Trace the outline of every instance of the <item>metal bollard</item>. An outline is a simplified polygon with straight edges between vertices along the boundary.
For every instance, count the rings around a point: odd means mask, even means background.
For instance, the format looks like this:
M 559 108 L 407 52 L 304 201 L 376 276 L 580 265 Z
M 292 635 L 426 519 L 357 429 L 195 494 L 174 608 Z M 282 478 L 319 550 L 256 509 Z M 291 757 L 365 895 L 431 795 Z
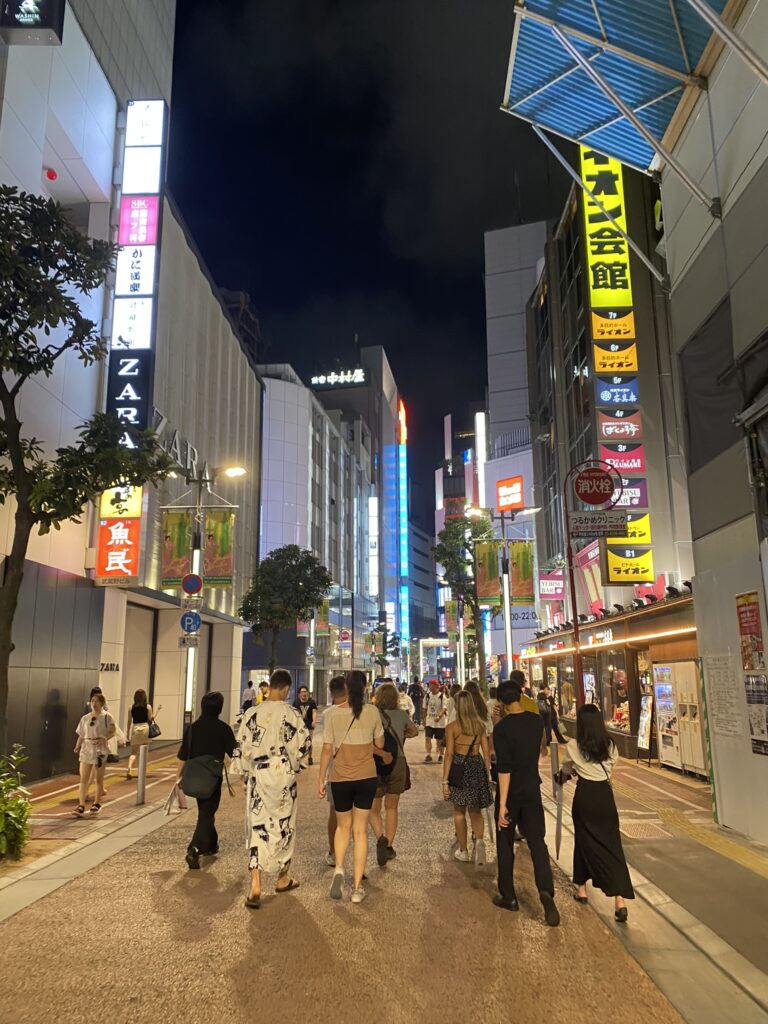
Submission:
M 558 744 L 556 740 L 552 740 L 550 744 L 551 770 L 552 774 L 552 792 L 553 798 L 556 797 L 556 784 L 554 780 L 554 776 L 559 770 L 559 755 Z
M 137 779 L 136 806 L 145 804 L 145 795 L 148 753 L 148 745 L 139 746 L 138 755 L 138 770 Z

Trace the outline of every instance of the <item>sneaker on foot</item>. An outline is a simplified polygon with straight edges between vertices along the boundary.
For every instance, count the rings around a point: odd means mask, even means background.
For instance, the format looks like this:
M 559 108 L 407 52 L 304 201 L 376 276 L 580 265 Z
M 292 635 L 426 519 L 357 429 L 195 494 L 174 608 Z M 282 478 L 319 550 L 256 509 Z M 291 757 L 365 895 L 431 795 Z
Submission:
M 325 855 L 325 862 L 327 866 L 335 867 L 336 865 L 335 855 L 330 852 Z
M 443 756 L 442 754 L 438 756 L 438 763 L 443 763 Z
M 395 858 L 396 857 L 396 853 L 395 849 L 391 846 L 387 846 L 387 855 L 390 860 Z
M 334 875 L 330 891 L 330 897 L 335 900 L 340 900 L 342 897 L 342 892 L 344 876 L 342 872 L 336 871 Z
M 191 870 L 196 870 L 200 869 L 199 852 L 194 848 L 190 848 L 187 852 L 185 859 L 188 866 Z
M 468 850 L 457 849 L 454 854 L 455 859 L 461 862 L 466 863 L 470 863 L 470 856 Z
M 362 887 L 353 889 L 351 896 L 351 902 L 357 904 L 361 903 L 365 899 L 366 895 L 366 891 Z
M 385 866 L 389 858 L 387 853 L 388 843 L 387 837 L 383 835 L 377 839 L 376 851 L 377 857 L 377 862 L 380 867 Z
M 546 924 L 552 927 L 558 926 L 560 922 L 560 915 L 555 903 L 553 895 L 541 891 L 540 898 L 544 908 Z
M 485 865 L 486 861 L 486 853 L 485 844 L 483 839 L 477 839 L 475 846 L 475 863 L 477 867 Z
M 428 754 L 429 755 L 426 755 L 424 759 L 424 763 L 432 763 L 433 761 L 432 756 Z

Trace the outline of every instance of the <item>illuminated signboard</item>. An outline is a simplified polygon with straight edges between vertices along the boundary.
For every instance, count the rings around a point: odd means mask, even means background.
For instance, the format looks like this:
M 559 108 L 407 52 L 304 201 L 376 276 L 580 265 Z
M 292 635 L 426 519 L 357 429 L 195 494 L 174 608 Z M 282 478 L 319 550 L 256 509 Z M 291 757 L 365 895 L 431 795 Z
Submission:
M 612 500 L 617 507 L 630 509 L 633 508 L 641 508 L 646 509 L 648 506 L 648 495 L 647 480 L 644 478 L 636 478 L 622 477 L 623 487 L 621 495 L 616 490 L 612 496 Z
M 332 371 L 326 374 L 320 374 L 311 377 L 311 386 L 329 387 L 345 385 L 357 385 L 365 383 L 365 371 L 361 368 L 357 368 L 353 370 Z
M 630 340 L 635 338 L 635 330 L 629 247 L 616 223 L 626 235 L 627 227 L 622 165 L 616 160 L 602 155 L 586 147 L 580 147 L 581 177 L 600 204 L 583 194 L 592 330 L 594 342 L 610 340 Z M 612 220 L 605 213 L 601 206 L 611 214 Z
M 523 509 L 525 505 L 524 490 L 524 476 L 516 476 L 499 480 L 496 485 L 497 503 L 497 511 L 505 512 Z
M 137 584 L 139 577 L 140 542 L 141 538 L 141 518 L 124 518 L 104 519 L 99 521 L 97 551 L 96 580 L 101 586 Z
M 0 4 L 0 35 L 8 44 L 37 45 L 58 45 L 62 42 L 65 5 L 65 0 L 3 0 Z
M 607 574 L 606 583 L 613 584 L 631 585 L 638 582 L 651 582 L 655 581 L 653 554 L 652 549 L 618 548 L 609 546 L 606 553 L 607 561 Z
M 615 444 L 601 444 L 599 448 L 599 458 L 610 465 L 621 473 L 645 473 L 646 469 L 645 446 L 641 443 L 626 444 L 622 443 Z
M 118 232 L 118 245 L 122 246 L 135 244 L 144 245 L 157 245 L 160 210 L 159 212 L 159 196 L 143 195 L 131 196 L 123 196 L 121 201 Z
M 403 401 L 399 399 L 398 408 L 398 527 L 399 531 L 400 615 L 401 642 L 408 645 L 410 637 L 409 583 L 409 563 L 408 540 L 409 536 L 408 515 L 407 437 L 408 438 L 406 411 Z
M 607 377 L 596 377 L 595 381 L 597 397 L 597 404 L 601 406 L 610 405 L 637 405 L 639 401 L 639 383 L 637 378 Z
M 607 545 L 625 545 L 629 543 L 640 546 L 650 545 L 652 541 L 650 514 L 646 513 L 629 513 L 627 517 L 627 529 L 626 536 L 607 538 Z
M 539 599 L 542 601 L 563 601 L 565 596 L 565 585 L 564 576 L 562 571 L 558 571 L 549 573 L 539 572 L 538 576 L 539 592 Z
M 598 437 L 601 441 L 616 442 L 614 441 L 638 440 L 643 437 L 642 417 L 639 410 L 623 409 L 615 410 L 600 410 L 597 414 Z
M 103 492 L 100 499 L 99 514 L 100 518 L 104 519 L 120 517 L 140 518 L 142 509 L 142 487 L 118 486 L 108 491 Z
M 149 295 L 154 294 L 155 278 L 155 266 L 157 246 L 153 245 L 131 245 L 119 248 L 116 263 L 115 292 L 116 296 Z
M 637 346 L 636 342 L 622 343 L 611 343 L 593 344 L 593 359 L 595 372 L 616 374 L 625 373 L 633 373 L 638 371 L 638 359 Z

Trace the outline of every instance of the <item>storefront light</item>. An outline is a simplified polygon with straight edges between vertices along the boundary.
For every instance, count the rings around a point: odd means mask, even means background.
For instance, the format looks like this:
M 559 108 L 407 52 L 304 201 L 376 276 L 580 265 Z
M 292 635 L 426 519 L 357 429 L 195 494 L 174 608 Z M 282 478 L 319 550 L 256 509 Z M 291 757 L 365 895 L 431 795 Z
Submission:
M 630 636 L 618 641 L 618 642 L 625 645 L 687 635 L 695 634 L 698 629 L 694 626 L 634 636 Z M 545 650 L 534 653 L 520 655 L 520 660 L 525 661 L 575 652 L 576 647 L 563 647 Z M 584 644 L 579 647 L 582 652 L 588 652 L 608 647 L 615 648 L 617 641 L 614 637 L 612 640 L 593 644 Z

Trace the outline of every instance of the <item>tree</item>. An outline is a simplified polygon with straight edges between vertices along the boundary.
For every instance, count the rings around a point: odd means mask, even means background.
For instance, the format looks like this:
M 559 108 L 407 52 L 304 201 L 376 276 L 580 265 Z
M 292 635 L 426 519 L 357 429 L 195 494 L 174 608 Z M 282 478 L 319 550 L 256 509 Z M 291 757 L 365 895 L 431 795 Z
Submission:
M 76 522 L 87 503 L 115 484 L 138 486 L 163 479 L 172 465 L 151 431 L 137 431 L 110 415 L 98 413 L 80 427 L 78 440 L 47 455 L 42 441 L 25 435 L 20 412 L 23 387 L 35 376 L 51 377 L 61 357 L 72 351 L 86 367 L 105 358 L 108 349 L 95 324 L 82 313 L 77 296 L 87 296 L 103 285 L 113 263 L 114 248 L 107 242 L 85 238 L 68 220 L 62 207 L 54 201 L 0 186 L 0 432 L 0 504 L 12 496 L 15 500 L 13 541 L 0 587 L 0 753 L 7 751 L 8 666 L 13 647 L 12 630 L 30 536 L 35 527 L 43 534 L 69 520 Z M 128 429 L 135 447 L 129 448 L 119 444 Z
M 434 560 L 443 567 L 443 575 L 455 599 L 463 599 L 465 607 L 470 610 L 475 631 L 480 665 L 481 682 L 484 681 L 486 661 L 482 617 L 474 572 L 475 544 L 494 540 L 493 528 L 489 519 L 484 517 L 461 517 L 447 520 L 437 539 L 438 543 L 433 549 Z
M 294 545 L 286 545 L 274 550 L 260 562 L 239 610 L 240 617 L 250 624 L 256 637 L 261 638 L 267 633 L 271 633 L 270 673 L 276 667 L 278 639 L 281 629 L 294 625 L 297 620 L 306 621 L 323 601 L 332 581 L 328 571 L 311 552 Z

